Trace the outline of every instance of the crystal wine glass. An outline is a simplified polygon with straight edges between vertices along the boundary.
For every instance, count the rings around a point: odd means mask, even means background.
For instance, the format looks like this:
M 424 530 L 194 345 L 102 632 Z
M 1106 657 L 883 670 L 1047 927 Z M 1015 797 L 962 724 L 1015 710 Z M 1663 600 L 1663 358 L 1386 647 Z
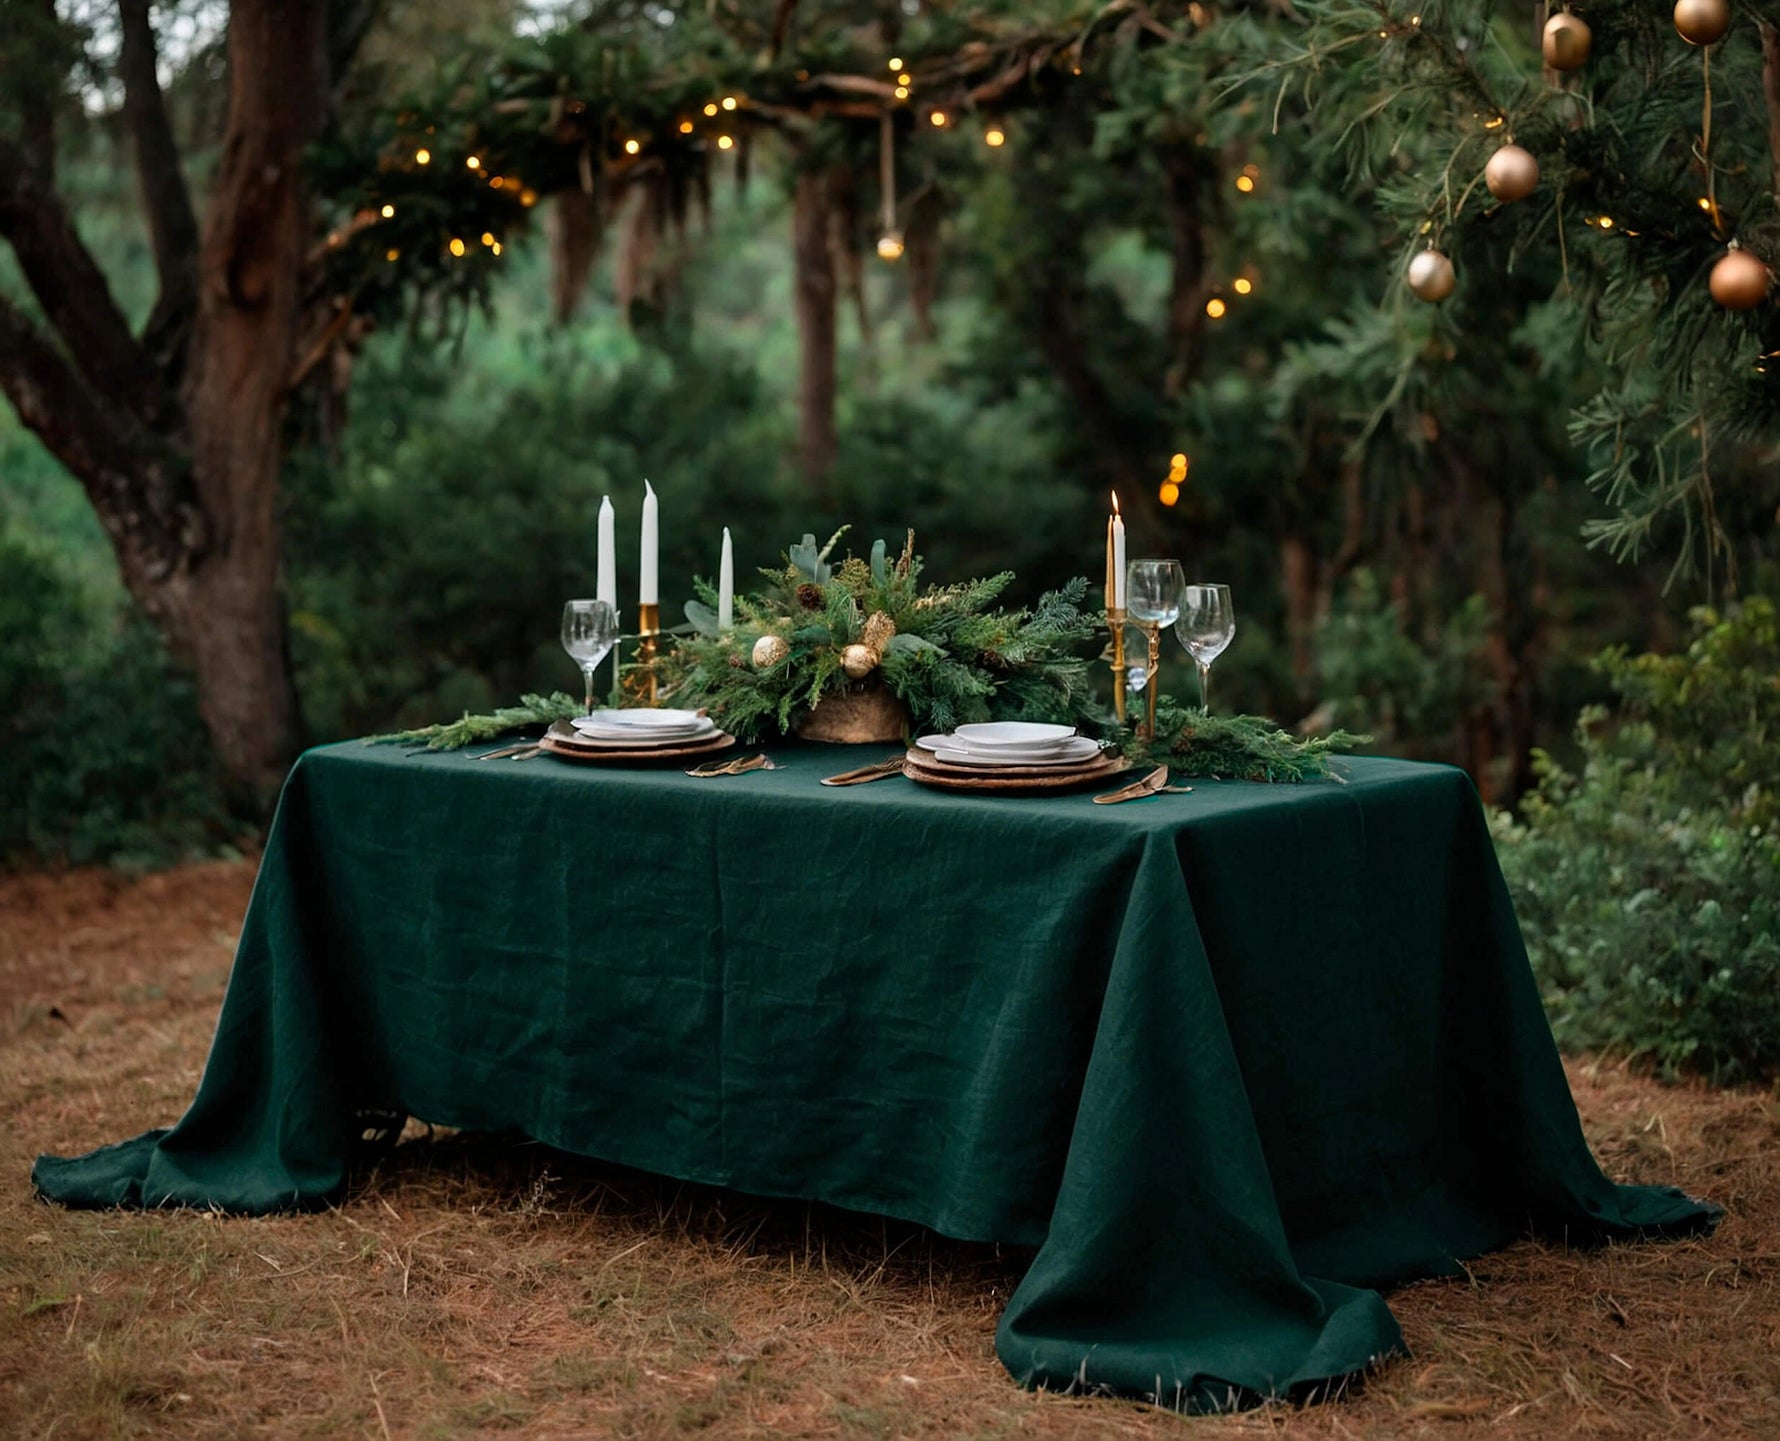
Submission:
M 576 599 L 565 604 L 562 617 L 561 642 L 567 654 L 578 663 L 585 677 L 585 710 L 590 716 L 594 708 L 594 673 L 598 666 L 614 648 L 619 638 L 619 627 L 615 609 L 606 602 L 589 599 Z
M 1126 600 L 1127 614 L 1145 633 L 1148 644 L 1148 659 L 1145 677 L 1146 720 L 1142 732 L 1144 739 L 1153 741 L 1160 655 L 1160 629 L 1175 622 L 1180 613 L 1180 595 L 1185 576 L 1180 561 L 1172 559 L 1138 559 L 1130 562 L 1127 568 Z
M 1227 584 L 1189 584 L 1182 589 L 1180 614 L 1175 624 L 1177 638 L 1197 663 L 1199 671 L 1202 709 L 1209 711 L 1208 690 L 1210 665 L 1232 642 L 1236 625 L 1230 589 Z

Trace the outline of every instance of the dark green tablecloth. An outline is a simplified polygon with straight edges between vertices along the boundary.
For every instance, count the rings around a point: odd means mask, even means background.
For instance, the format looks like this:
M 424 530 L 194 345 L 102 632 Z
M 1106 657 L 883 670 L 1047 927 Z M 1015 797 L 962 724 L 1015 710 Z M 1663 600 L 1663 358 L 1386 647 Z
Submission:
M 999 1328 L 1000 1357 L 1025 1384 L 1115 1391 L 1198 1407 L 1341 1376 L 1401 1347 L 1399 1329 L 1375 1288 L 1451 1268 L 1532 1228 L 1582 1241 L 1700 1228 L 1717 1213 L 1675 1191 L 1610 1185 L 1586 1148 L 1472 788 L 1461 771 L 1377 759 L 1346 763 L 1347 784 L 1199 783 L 1194 791 L 1127 805 L 938 794 L 898 779 L 842 790 L 816 783 L 883 750 L 787 749 L 781 770 L 722 780 L 345 745 L 306 754 L 287 782 L 247 917 L 211 1056 L 195 1102 L 177 1127 L 33 1171 L 42 1194 L 74 1205 L 200 1205 L 253 1213 L 323 1202 L 337 1195 L 371 1110 L 460 1127 L 518 1129 L 554 1146 L 678 1177 L 909 1218 L 952 1236 L 1040 1247 Z

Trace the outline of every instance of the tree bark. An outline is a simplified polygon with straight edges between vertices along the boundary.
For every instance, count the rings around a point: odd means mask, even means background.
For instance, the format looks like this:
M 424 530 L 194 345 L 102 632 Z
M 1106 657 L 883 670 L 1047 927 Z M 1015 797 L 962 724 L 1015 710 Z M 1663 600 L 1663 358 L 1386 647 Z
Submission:
M 1198 376 L 1203 366 L 1203 346 L 1206 252 L 1204 214 L 1212 178 L 1203 159 L 1192 150 L 1176 149 L 1164 157 L 1171 231 L 1171 282 L 1168 309 L 1171 361 L 1163 385 L 1168 395 L 1182 394 Z
M 184 394 L 195 488 L 212 529 L 211 547 L 196 560 L 173 599 L 171 632 L 184 641 L 196 674 L 199 706 L 228 775 L 262 797 L 274 795 L 300 736 L 298 709 L 287 656 L 278 494 L 289 378 L 298 329 L 308 217 L 302 154 L 316 132 L 327 94 L 326 7 L 299 0 L 234 0 L 229 29 L 230 104 L 221 165 L 202 242 L 197 312 Z
M 830 177 L 820 169 L 801 169 L 796 176 L 793 200 L 794 304 L 800 346 L 799 407 L 799 459 L 805 477 L 817 497 L 826 497 L 837 448 L 835 421 L 836 375 L 836 307 L 837 283 L 830 239 Z

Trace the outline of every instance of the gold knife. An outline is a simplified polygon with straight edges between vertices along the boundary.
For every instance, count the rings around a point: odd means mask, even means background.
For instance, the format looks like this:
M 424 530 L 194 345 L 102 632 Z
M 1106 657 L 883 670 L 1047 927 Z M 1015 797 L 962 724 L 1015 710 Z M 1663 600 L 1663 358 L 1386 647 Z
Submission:
M 1158 767 L 1136 782 L 1118 790 L 1093 797 L 1095 804 L 1114 804 L 1141 798 L 1158 793 L 1168 785 L 1168 767 L 1164 765 Z
M 868 783 L 902 773 L 905 757 L 900 753 L 882 761 L 834 776 L 822 779 L 820 783 L 825 786 L 845 786 Z

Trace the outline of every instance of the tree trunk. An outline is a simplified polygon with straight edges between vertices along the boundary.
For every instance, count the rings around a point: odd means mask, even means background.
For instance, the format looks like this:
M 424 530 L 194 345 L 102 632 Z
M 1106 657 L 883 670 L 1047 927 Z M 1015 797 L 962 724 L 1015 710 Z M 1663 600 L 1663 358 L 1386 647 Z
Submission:
M 324 109 L 326 86 L 326 7 L 299 0 L 235 0 L 229 26 L 230 107 L 222 158 L 201 247 L 198 305 L 184 395 L 194 486 L 210 527 L 210 543 L 166 597 L 169 629 L 195 669 L 200 710 L 230 778 L 263 798 L 274 794 L 299 740 L 300 723 L 287 654 L 278 496 L 289 379 L 297 336 L 308 211 L 301 163 Z
M 1196 150 L 1178 149 L 1168 152 L 1164 159 L 1171 230 L 1171 280 L 1168 306 L 1170 363 L 1163 382 L 1166 395 L 1181 395 L 1199 375 L 1203 365 L 1203 346 L 1206 252 L 1204 214 L 1214 177 Z
M 599 198 L 576 187 L 561 192 L 551 204 L 546 222 L 550 261 L 552 317 L 557 326 L 566 325 L 574 318 L 584 294 L 603 239 L 603 223 Z
M 802 169 L 797 174 L 793 199 L 794 303 L 800 346 L 799 405 L 799 458 L 805 476 L 817 498 L 826 497 L 837 448 L 835 424 L 836 370 L 836 310 L 837 282 L 829 237 L 830 177 L 820 169 Z
M 1286 630 L 1291 653 L 1292 673 L 1301 693 L 1309 689 L 1313 673 L 1313 652 L 1319 605 L 1318 564 L 1314 549 L 1308 538 L 1300 534 L 1287 534 L 1280 542 L 1281 583 L 1286 607 Z

